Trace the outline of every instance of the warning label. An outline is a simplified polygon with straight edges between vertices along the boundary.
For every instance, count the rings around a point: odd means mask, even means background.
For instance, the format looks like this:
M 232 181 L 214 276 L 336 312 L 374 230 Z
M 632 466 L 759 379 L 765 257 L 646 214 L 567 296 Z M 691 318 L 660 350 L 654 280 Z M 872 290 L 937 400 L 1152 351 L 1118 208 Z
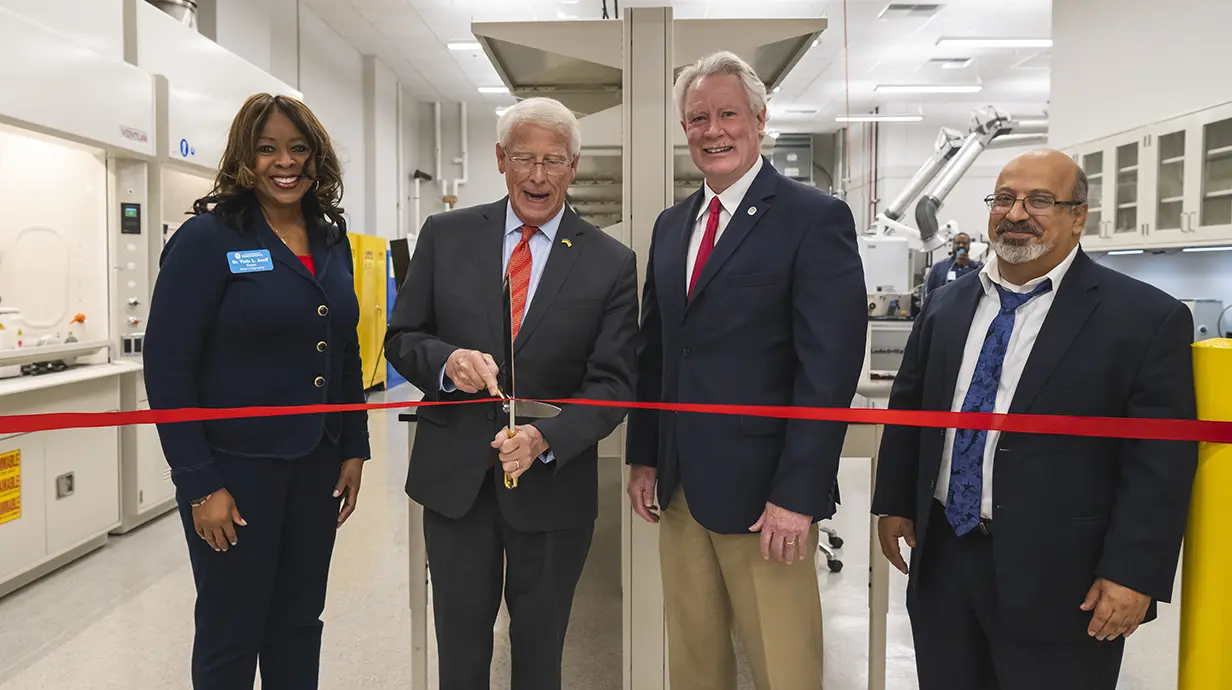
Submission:
M 21 518 L 21 457 L 20 450 L 15 450 L 0 454 L 0 525 Z

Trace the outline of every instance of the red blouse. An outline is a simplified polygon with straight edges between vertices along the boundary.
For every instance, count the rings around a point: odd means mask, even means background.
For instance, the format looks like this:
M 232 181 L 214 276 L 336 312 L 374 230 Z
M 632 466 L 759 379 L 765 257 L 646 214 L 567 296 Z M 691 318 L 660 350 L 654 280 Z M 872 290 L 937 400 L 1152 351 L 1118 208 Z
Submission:
M 309 256 L 297 256 L 310 273 L 315 276 L 315 267 L 314 260 L 312 256 L 308 255 Z

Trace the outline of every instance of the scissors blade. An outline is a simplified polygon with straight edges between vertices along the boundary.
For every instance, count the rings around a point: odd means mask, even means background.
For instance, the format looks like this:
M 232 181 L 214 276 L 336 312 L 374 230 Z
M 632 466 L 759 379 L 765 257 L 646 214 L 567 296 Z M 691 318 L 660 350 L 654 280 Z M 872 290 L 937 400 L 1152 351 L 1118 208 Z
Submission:
M 503 392 L 506 397 L 505 406 L 509 415 L 509 429 L 513 429 L 515 425 L 515 403 L 513 399 L 516 395 L 513 350 L 514 352 L 514 341 L 512 325 L 512 303 L 511 284 L 508 274 L 503 279 L 502 294 L 503 306 L 502 310 L 504 323 L 503 336 L 505 371 Z
M 521 401 L 518 405 L 517 415 L 522 418 L 539 419 L 549 419 L 557 416 L 561 413 L 561 408 L 550 404 L 536 401 Z

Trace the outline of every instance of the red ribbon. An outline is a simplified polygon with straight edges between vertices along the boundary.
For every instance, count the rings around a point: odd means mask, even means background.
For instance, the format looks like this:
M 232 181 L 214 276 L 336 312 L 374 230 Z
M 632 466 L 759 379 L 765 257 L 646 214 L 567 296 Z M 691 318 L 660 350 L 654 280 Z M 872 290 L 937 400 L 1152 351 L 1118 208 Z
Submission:
M 1232 444 L 1232 422 L 1203 421 L 1148 418 L 1076 417 L 1071 416 L 892 410 L 865 408 L 828 408 L 682 403 L 644 403 L 575 399 L 542 401 L 560 405 L 580 405 L 693 413 L 757 416 L 763 417 L 931 428 L 959 428 L 1036 434 L 1150 440 L 1195 441 Z M 54 413 L 30 415 L 0 416 L 0 434 L 25 433 L 53 430 L 313 414 L 334 412 L 384 410 L 495 402 L 500 399 L 486 398 L 460 401 L 430 401 L 232 408 L 195 408 L 95 413 Z

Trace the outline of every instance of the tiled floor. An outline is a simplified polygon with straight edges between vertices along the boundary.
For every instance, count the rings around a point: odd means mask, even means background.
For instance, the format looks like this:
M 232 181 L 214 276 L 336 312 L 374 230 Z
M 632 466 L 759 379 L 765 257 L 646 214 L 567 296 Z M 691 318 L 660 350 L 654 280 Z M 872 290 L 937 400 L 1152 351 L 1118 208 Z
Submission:
M 126 536 L 114 538 L 108 546 L 0 601 L 0 690 L 153 689 L 187 688 L 193 590 L 183 535 L 173 514 Z M 366 469 L 359 510 L 341 533 L 335 553 L 325 627 L 321 688 L 409 688 L 410 615 L 408 605 L 407 500 L 404 494 L 406 433 L 393 412 L 372 417 L 375 457 Z M 834 523 L 845 543 L 840 552 L 845 568 L 832 574 L 818 558 L 825 620 L 826 690 L 862 690 L 867 687 L 868 460 L 845 459 L 840 479 L 845 501 Z M 620 491 L 618 468 L 608 468 L 603 481 L 604 506 L 588 565 L 578 592 L 565 655 L 565 688 L 617 690 L 621 687 Z M 1165 690 L 1176 687 L 1178 605 L 1162 607 L 1161 620 L 1140 630 L 1129 643 L 1120 690 Z M 905 578 L 892 571 L 887 687 L 891 690 L 916 689 L 910 631 L 903 604 Z M 502 615 L 497 627 L 497 646 L 492 675 L 494 688 L 508 688 L 508 649 L 503 639 L 508 624 Z

